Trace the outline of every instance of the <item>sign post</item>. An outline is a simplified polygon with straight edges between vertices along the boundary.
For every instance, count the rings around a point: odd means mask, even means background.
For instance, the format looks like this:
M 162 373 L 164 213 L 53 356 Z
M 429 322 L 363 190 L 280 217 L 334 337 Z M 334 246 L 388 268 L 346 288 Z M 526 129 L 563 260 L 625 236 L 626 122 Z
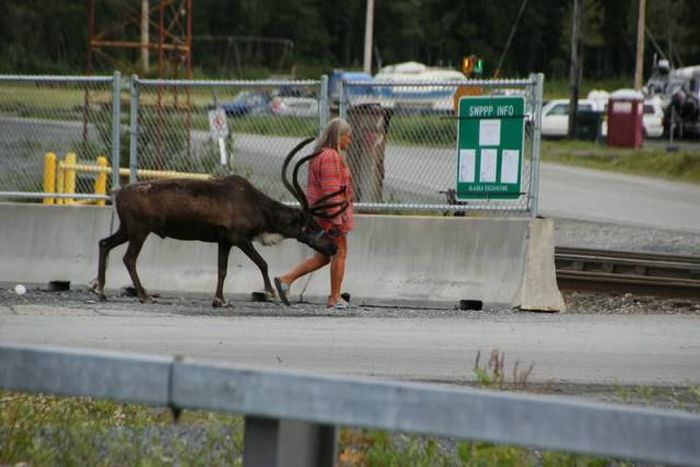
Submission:
M 210 127 L 210 134 L 212 138 L 217 139 L 220 153 L 220 161 L 221 165 L 226 165 L 228 158 L 226 152 L 224 137 L 225 139 L 229 133 L 225 111 L 221 108 L 216 108 L 218 109 L 208 111 L 208 116 Z
M 473 199 L 517 199 L 521 194 L 522 163 L 524 143 L 524 98 L 520 96 L 465 96 L 460 98 L 458 111 L 457 176 L 456 199 L 462 201 Z

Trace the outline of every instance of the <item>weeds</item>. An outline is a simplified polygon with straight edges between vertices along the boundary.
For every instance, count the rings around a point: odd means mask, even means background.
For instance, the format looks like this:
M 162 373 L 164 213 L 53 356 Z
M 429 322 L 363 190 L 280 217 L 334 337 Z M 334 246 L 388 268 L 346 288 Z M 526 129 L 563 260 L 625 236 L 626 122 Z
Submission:
M 533 362 L 525 369 L 521 369 L 519 359 L 514 363 L 512 374 L 512 384 L 507 382 L 505 376 L 505 352 L 498 349 L 492 349 L 489 360 L 482 368 L 480 364 L 481 350 L 477 352 L 473 371 L 479 384 L 483 387 L 499 389 L 509 389 L 525 391 L 528 385 L 528 379 L 534 368 L 535 363 Z

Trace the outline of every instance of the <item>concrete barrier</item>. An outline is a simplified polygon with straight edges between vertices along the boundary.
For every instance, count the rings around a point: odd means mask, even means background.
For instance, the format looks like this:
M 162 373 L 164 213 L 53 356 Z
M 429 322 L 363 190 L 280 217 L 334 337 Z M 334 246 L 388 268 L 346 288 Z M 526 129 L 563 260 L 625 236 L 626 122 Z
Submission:
M 482 301 L 486 307 L 520 306 L 525 299 L 529 309 L 557 310 L 563 305 L 554 277 L 553 241 L 550 228 L 541 228 L 543 220 L 365 215 L 357 215 L 356 230 L 350 235 L 346 277 L 343 289 L 351 293 L 353 302 L 455 306 L 463 299 Z M 49 281 L 70 281 L 73 287 L 88 284 L 97 274 L 98 241 L 116 229 L 119 221 L 111 207 L 59 206 L 8 203 L 0 205 L 0 282 L 46 285 Z M 194 292 L 215 293 L 217 248 L 214 244 L 178 241 L 149 235 L 138 261 L 139 274 L 147 290 L 169 293 Z M 258 268 L 235 248 L 231 254 L 225 292 L 226 296 L 245 295 L 262 290 L 262 280 Z M 312 253 L 311 249 L 293 240 L 286 240 L 274 247 L 259 247 L 259 251 L 268 263 L 271 277 L 285 272 L 304 257 Z M 291 299 L 324 300 L 329 288 L 329 274 L 325 268 L 296 282 L 292 288 Z M 107 271 L 106 290 L 112 290 L 132 284 L 121 259 L 126 245 L 113 249 Z M 539 299 L 530 300 L 536 290 Z

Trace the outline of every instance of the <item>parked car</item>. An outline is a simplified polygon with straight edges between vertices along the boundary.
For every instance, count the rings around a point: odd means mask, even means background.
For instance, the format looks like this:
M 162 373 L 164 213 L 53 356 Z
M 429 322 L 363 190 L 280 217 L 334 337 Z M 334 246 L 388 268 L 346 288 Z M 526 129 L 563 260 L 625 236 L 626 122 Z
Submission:
M 271 110 L 274 115 L 284 116 L 305 117 L 316 117 L 319 113 L 319 100 L 313 97 L 290 97 L 276 96 L 271 100 L 270 105 Z
M 658 99 L 650 99 L 643 102 L 643 128 L 645 137 L 650 138 L 659 138 L 663 136 L 664 128 L 664 112 L 661 103 Z
M 265 114 L 271 112 L 270 104 L 272 99 L 269 94 L 263 91 L 256 91 L 248 90 L 239 92 L 232 100 L 223 102 L 220 105 L 228 117 L 241 117 L 246 115 Z
M 569 99 L 555 99 L 546 103 L 542 109 L 542 124 L 541 135 L 547 137 L 565 137 L 568 133 Z M 586 99 L 581 99 L 578 103 L 578 112 L 603 112 L 601 106 L 597 101 Z

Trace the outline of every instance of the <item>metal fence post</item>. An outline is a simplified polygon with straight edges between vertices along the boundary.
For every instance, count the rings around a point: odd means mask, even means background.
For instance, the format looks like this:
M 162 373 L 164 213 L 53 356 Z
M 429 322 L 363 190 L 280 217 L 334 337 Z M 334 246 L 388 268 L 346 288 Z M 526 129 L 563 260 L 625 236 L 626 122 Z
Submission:
M 530 209 L 531 217 L 535 218 L 538 213 L 539 183 L 540 161 L 541 122 L 541 112 L 543 100 L 543 87 L 544 75 L 541 73 L 530 75 L 534 78 L 533 107 L 532 116 L 533 120 L 532 155 L 530 186 Z
M 347 120 L 347 112 L 348 100 L 346 97 L 346 84 L 344 80 L 341 80 L 339 84 L 340 84 L 339 89 L 339 117 L 343 119 Z
M 121 74 L 119 71 L 115 71 L 113 76 L 112 91 L 112 163 L 112 188 L 115 189 L 119 187 L 120 152 L 121 152 L 120 142 L 121 106 L 121 100 L 120 96 L 121 92 Z
M 319 108 L 319 136 L 323 130 L 326 126 L 329 120 L 330 110 L 329 87 L 329 80 L 327 75 L 322 75 L 320 85 Z
M 137 178 L 138 144 L 138 137 L 139 129 L 138 118 L 139 114 L 138 110 L 140 89 L 138 83 L 138 75 L 132 74 L 130 82 L 130 135 L 129 180 L 130 184 L 136 182 Z
M 245 427 L 243 461 L 244 467 L 297 467 L 331 467 L 335 465 L 337 440 L 336 426 L 250 416 L 245 418 Z

